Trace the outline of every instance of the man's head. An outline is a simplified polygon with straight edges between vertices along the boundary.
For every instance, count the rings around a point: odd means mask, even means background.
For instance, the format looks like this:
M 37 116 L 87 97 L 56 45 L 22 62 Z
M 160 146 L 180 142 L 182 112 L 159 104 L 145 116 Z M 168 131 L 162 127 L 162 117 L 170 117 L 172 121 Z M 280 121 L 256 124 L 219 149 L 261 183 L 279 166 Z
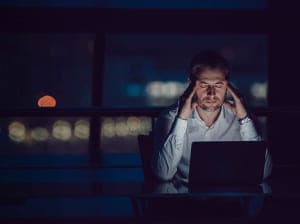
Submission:
M 194 82 L 197 88 L 195 94 L 195 96 L 198 106 L 202 109 L 206 111 L 215 111 L 219 109 L 222 105 L 225 99 L 228 82 L 229 67 L 226 59 L 219 54 L 215 52 L 209 51 L 205 51 L 193 57 L 191 61 L 191 66 L 190 81 Z

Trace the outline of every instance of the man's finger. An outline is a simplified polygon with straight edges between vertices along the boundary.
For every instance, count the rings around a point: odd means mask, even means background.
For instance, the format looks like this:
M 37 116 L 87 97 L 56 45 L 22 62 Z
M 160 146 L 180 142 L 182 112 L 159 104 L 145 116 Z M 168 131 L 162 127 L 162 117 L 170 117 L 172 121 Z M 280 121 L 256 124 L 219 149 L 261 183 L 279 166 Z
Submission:
M 195 85 L 190 93 L 188 97 L 189 99 L 193 99 L 191 98 L 193 97 L 195 93 L 197 88 L 196 89 L 196 85 Z
M 234 101 L 240 101 L 240 99 L 236 93 L 235 92 L 233 87 L 229 84 L 227 87 L 227 89 L 233 98 Z

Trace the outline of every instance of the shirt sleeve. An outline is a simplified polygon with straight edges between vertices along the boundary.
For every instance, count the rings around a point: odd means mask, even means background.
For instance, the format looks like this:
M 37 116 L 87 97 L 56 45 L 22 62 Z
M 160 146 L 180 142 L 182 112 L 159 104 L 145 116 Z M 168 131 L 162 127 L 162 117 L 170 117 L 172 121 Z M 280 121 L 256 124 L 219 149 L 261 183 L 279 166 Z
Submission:
M 251 118 L 249 120 L 241 125 L 240 126 L 240 133 L 242 141 L 258 141 L 262 140 L 261 136 L 257 133 L 254 123 Z M 272 159 L 268 149 L 267 148 L 265 155 L 265 161 L 264 168 L 263 179 L 264 179 L 268 178 L 271 174 L 272 170 Z
M 179 163 L 183 153 L 183 147 L 184 137 L 186 132 L 187 126 L 187 121 L 179 118 L 166 117 L 158 119 L 154 134 L 154 151 L 152 161 L 152 169 L 155 175 L 160 179 L 166 181 L 171 180 L 174 176 L 177 171 L 177 167 Z
M 241 140 L 244 141 L 257 141 L 261 140 L 261 138 L 258 134 L 255 127 L 253 122 L 252 119 L 249 118 L 246 122 L 240 125 L 240 130 Z

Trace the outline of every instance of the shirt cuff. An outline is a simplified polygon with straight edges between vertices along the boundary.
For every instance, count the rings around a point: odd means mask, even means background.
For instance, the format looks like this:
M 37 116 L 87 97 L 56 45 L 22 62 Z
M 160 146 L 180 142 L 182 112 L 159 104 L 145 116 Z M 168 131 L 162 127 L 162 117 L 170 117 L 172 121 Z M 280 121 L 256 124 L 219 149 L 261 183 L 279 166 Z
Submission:
M 184 137 L 187 127 L 187 120 L 179 119 L 181 118 L 176 118 L 172 133 L 178 137 Z
M 259 137 L 257 132 L 255 128 L 252 120 L 249 120 L 249 121 L 245 123 L 240 125 L 240 132 L 242 139 L 242 140 L 246 141 L 249 140 L 247 141 L 255 140 L 259 140 Z

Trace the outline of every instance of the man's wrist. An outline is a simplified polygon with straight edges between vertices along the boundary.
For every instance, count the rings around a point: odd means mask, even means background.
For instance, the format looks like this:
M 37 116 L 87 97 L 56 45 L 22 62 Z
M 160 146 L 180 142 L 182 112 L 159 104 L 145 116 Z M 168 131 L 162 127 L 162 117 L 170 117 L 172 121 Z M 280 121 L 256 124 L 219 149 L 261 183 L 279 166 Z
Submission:
M 176 117 L 182 120 L 188 120 L 188 119 L 182 116 L 179 115 Z
M 248 114 L 242 118 L 238 119 L 239 124 L 242 125 L 249 122 L 250 120 L 251 122 L 250 116 L 249 118 Z

